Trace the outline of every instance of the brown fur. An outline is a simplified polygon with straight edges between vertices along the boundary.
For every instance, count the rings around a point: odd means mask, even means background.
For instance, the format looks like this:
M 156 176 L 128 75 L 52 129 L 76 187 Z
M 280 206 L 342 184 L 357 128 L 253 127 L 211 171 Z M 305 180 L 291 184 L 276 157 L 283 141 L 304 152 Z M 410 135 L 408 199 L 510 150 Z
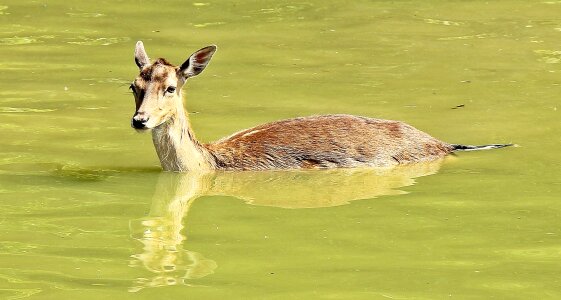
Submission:
M 317 168 L 383 167 L 393 165 L 435 160 L 453 151 L 451 146 L 432 137 L 402 122 L 384 120 L 348 115 L 325 115 L 279 121 L 262 125 L 242 131 L 214 143 L 204 145 L 205 149 L 215 158 L 217 167 L 221 169 L 246 170 Z
M 135 60 L 140 69 L 140 74 L 133 83 L 137 105 L 134 118 L 146 120 L 146 129 L 153 129 L 153 141 L 164 170 L 177 171 L 218 169 L 229 170 L 306 169 L 329 168 L 380 167 L 436 160 L 452 152 L 454 147 L 437 139 L 402 122 L 347 115 L 331 115 L 297 118 L 269 123 L 241 131 L 214 143 L 200 144 L 196 139 L 190 127 L 188 118 L 181 99 L 181 88 L 186 80 L 202 72 L 216 49 L 215 45 L 198 50 L 178 68 L 161 58 L 150 64 L 141 41 L 135 49 Z M 165 93 L 170 86 L 177 87 L 176 93 Z
M 168 75 L 168 71 L 175 70 L 177 69 L 173 65 L 163 58 L 159 58 L 153 63 L 143 68 L 138 76 L 145 81 L 165 81 Z M 158 69 L 167 69 L 167 72 L 158 72 Z

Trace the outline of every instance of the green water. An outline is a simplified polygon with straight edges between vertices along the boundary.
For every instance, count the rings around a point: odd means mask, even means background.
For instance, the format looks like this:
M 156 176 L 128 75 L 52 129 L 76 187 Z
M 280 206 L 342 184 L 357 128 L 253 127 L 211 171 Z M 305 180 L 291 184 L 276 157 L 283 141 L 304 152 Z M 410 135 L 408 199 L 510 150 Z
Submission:
M 0 299 L 465 299 L 561 299 L 561 164 L 559 160 L 561 121 L 561 1 L 245 1 L 241 2 L 131 1 L 8 1 L 0 3 Z M 163 56 L 178 64 L 200 47 L 217 43 L 219 50 L 204 73 L 187 84 L 187 104 L 198 139 L 209 142 L 241 129 L 282 118 L 325 113 L 343 113 L 402 120 L 451 143 L 479 144 L 513 142 L 521 147 L 463 154 L 432 164 L 392 170 L 337 170 L 331 171 L 198 174 L 167 174 L 161 172 L 149 135 L 134 133 L 129 124 L 135 105 L 127 87 L 138 71 L 133 60 L 134 42 L 142 39 L 151 58 Z

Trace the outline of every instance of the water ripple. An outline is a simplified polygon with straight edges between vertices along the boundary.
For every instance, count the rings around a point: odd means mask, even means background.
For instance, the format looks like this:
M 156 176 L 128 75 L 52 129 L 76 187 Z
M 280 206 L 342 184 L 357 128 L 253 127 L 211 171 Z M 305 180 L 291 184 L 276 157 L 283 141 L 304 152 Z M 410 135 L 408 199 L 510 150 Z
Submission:
M 70 41 L 66 42 L 70 44 L 85 45 L 98 45 L 105 46 L 120 43 L 131 41 L 129 37 L 116 37 L 108 38 L 104 37 L 94 38 L 82 36 L 78 36 Z
M 9 6 L 0 5 L 0 15 L 7 15 L 11 13 L 5 12 L 5 11 L 8 7 Z
M 443 20 L 431 19 L 427 19 L 429 18 L 423 20 L 429 24 L 435 24 L 449 26 L 461 26 L 462 24 L 463 23 L 452 21 Z
M 43 43 L 45 39 L 52 39 L 56 37 L 52 35 L 44 35 L 42 36 L 22 36 L 24 37 L 16 36 L 12 37 L 0 38 L 0 45 L 21 45 L 28 44 Z
M 449 37 L 439 38 L 438 40 L 450 41 L 453 40 L 463 40 L 478 39 L 482 39 L 495 37 L 498 35 L 494 34 L 487 33 L 483 33 L 481 34 L 471 35 L 461 36 Z
M 0 113 L 39 113 L 56 111 L 56 109 L 39 109 L 29 108 L 5 107 L 0 107 Z
M 226 23 L 224 22 L 210 22 L 206 23 L 194 24 L 193 26 L 197 28 L 201 28 L 211 26 L 222 25 Z
M 561 51 L 557 50 L 534 50 L 534 54 L 535 53 L 542 56 L 539 60 L 546 63 L 551 64 L 553 64 L 561 62 Z
M 83 12 L 81 13 L 65 13 L 68 15 L 72 17 L 93 18 L 104 17 L 105 15 L 106 14 L 98 13 L 91 13 Z

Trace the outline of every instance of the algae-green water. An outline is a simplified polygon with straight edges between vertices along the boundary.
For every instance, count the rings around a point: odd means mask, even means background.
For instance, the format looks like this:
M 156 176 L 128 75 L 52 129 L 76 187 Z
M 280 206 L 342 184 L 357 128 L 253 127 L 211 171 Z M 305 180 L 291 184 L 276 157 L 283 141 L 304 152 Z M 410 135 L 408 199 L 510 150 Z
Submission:
M 561 28 L 561 1 L 166 1 L 9 1 L 0 2 L 0 299 L 561 299 L 561 166 L 560 162 Z M 334 170 L 307 172 L 231 172 L 211 174 L 173 174 L 161 172 L 149 134 L 138 134 L 129 127 L 135 103 L 127 87 L 138 72 L 132 57 L 135 41 L 142 39 L 151 58 L 164 57 L 178 65 L 197 49 L 216 43 L 218 50 L 206 71 L 186 84 L 186 105 L 198 139 L 211 142 L 241 129 L 284 118 L 329 113 L 344 113 L 404 121 L 442 140 L 466 144 L 515 143 L 520 146 L 490 151 L 464 152 L 435 163 L 387 170 Z

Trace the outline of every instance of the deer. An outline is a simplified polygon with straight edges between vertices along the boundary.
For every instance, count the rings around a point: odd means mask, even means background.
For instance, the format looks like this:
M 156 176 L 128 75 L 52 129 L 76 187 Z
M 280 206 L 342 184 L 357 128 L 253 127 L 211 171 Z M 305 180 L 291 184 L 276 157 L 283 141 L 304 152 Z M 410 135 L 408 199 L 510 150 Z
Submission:
M 217 49 L 216 45 L 207 46 L 193 53 L 178 67 L 162 57 L 151 62 L 142 42 L 138 41 L 135 46 L 134 57 L 140 72 L 130 86 L 135 99 L 136 108 L 130 125 L 139 132 L 151 130 L 153 143 L 163 170 L 176 172 L 224 170 L 228 171 L 354 168 L 384 168 L 438 160 L 457 151 L 470 151 L 503 148 L 514 144 L 491 144 L 478 146 L 446 143 L 401 121 L 387 120 L 344 114 L 319 115 L 275 121 L 243 130 L 211 143 L 202 143 L 197 140 L 189 121 L 189 115 L 184 107 L 182 90 L 187 81 L 204 71 Z

